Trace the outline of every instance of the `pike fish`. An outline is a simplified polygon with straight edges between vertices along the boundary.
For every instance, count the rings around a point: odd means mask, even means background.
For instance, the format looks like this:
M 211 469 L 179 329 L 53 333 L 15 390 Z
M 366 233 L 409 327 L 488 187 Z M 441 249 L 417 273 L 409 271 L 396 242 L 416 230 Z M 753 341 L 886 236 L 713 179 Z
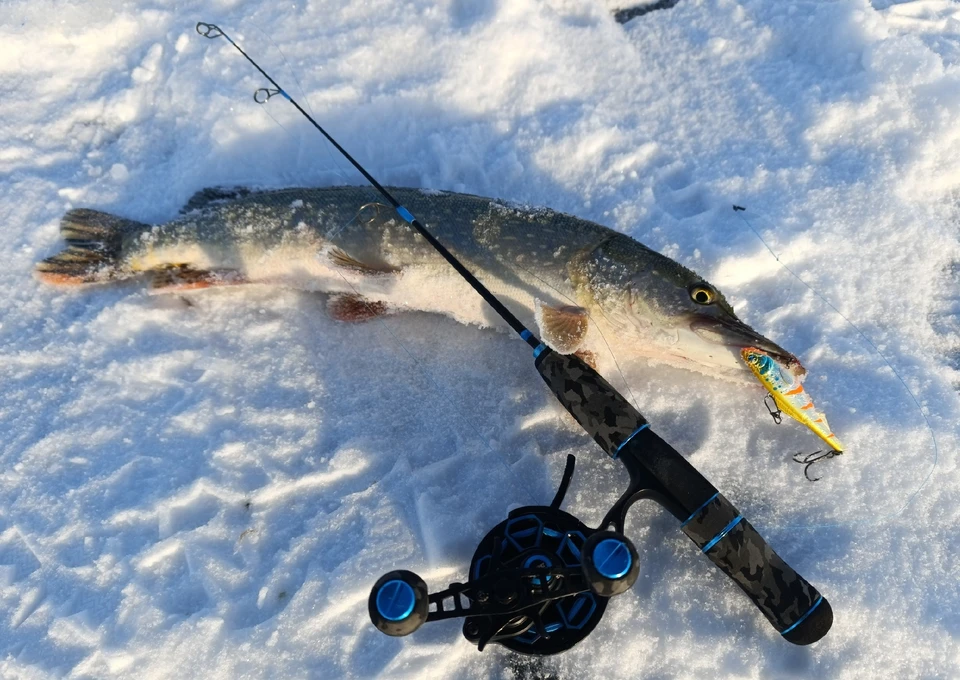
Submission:
M 36 265 L 36 274 L 42 281 L 59 285 L 97 284 L 146 275 L 156 291 L 175 291 L 221 285 L 274 284 L 330 294 L 328 309 L 336 319 L 359 320 L 406 310 L 443 313 L 463 323 L 489 327 L 506 327 L 428 243 L 363 186 L 263 191 L 206 189 L 193 196 L 177 219 L 161 225 L 149 225 L 89 209 L 71 209 L 62 219 L 61 230 L 67 248 Z M 548 209 L 532 209 L 472 195 L 391 187 L 390 191 L 528 326 L 536 324 L 544 341 L 558 351 L 586 356 L 608 343 L 616 356 L 640 356 L 722 377 L 752 377 L 740 353 L 745 348 L 759 349 L 796 377 L 805 372 L 797 358 L 738 319 L 723 293 L 690 269 L 609 228 Z

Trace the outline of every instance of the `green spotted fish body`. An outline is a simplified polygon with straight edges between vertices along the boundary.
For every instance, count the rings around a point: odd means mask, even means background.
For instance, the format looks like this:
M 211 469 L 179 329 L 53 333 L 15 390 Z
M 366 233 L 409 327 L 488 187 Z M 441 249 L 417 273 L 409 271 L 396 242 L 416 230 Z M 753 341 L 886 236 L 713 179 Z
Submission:
M 86 209 L 71 210 L 63 218 L 61 229 L 67 249 L 37 264 L 37 277 L 54 285 L 96 284 L 148 274 L 157 291 L 253 283 L 282 285 L 330 294 L 330 312 L 339 319 L 359 319 L 406 310 L 443 313 L 465 323 L 498 328 L 503 324 L 432 247 L 367 187 L 330 187 L 252 192 L 245 190 L 204 190 L 191 199 L 179 219 L 153 226 Z M 551 210 L 521 207 L 478 196 L 392 187 L 389 191 L 414 215 L 527 325 L 538 328 L 545 341 L 562 353 L 589 352 L 605 341 L 618 356 L 644 356 L 715 375 L 751 375 L 739 354 L 745 346 L 762 349 L 798 375 L 804 371 L 796 358 L 740 321 L 719 291 L 688 268 L 607 227 Z

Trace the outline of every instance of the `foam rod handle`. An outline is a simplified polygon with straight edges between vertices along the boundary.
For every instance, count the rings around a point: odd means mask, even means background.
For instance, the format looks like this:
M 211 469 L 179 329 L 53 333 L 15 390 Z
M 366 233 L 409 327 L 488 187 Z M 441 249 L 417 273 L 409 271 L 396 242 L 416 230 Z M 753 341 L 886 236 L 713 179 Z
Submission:
M 544 349 L 538 353 L 535 365 L 552 392 L 583 428 L 610 455 L 621 460 L 633 478 L 656 484 L 680 512 L 691 513 L 680 527 L 709 558 L 736 582 L 786 640 L 801 645 L 813 643 L 824 636 L 832 624 L 832 611 L 828 602 L 813 587 L 782 560 L 736 509 L 680 454 L 651 430 L 643 416 L 594 370 L 578 358 Z
M 600 375 L 576 356 L 559 354 L 547 349 L 539 355 L 535 364 L 542 377 L 556 397 L 584 429 L 609 455 L 620 460 L 631 474 L 631 479 L 651 480 L 684 511 L 689 512 L 717 493 L 716 489 L 679 453 L 649 429 L 647 421 L 631 404 Z
M 778 555 L 731 503 L 719 493 L 682 524 L 682 530 L 713 563 L 737 583 L 786 641 L 799 645 L 808 645 L 821 639 L 830 629 L 833 619 L 832 609 L 826 599 Z
M 616 457 L 619 451 L 632 437 L 636 432 L 647 427 L 647 420 L 596 371 L 576 356 L 559 354 L 549 349 L 537 349 L 535 366 L 552 392 L 583 428 L 610 456 Z

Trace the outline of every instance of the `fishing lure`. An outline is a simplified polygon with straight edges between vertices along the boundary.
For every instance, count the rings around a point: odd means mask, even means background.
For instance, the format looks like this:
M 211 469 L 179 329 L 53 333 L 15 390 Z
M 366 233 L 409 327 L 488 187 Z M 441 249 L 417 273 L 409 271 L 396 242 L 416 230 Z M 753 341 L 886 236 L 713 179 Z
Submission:
M 811 478 L 808 473 L 809 468 L 813 463 L 843 454 L 843 446 L 831 429 L 824 414 L 816 408 L 811 397 L 806 391 L 799 379 L 783 369 L 771 356 L 761 350 L 754 348 L 746 348 L 741 351 L 742 358 L 768 392 L 774 401 L 777 408 L 768 407 L 775 421 L 779 424 L 781 411 L 807 427 L 820 437 L 832 449 L 828 451 L 818 451 L 808 455 L 799 454 L 793 459 L 806 465 L 804 472 L 810 481 L 816 481 L 820 478 Z

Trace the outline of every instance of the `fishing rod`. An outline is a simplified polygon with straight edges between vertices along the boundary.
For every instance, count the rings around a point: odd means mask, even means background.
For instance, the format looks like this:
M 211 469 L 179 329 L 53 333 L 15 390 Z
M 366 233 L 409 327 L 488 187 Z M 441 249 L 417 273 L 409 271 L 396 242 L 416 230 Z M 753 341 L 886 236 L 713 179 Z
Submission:
M 539 340 L 492 293 L 226 33 L 215 24 L 199 22 L 195 30 L 206 38 L 224 37 L 274 86 L 256 90 L 253 98 L 262 105 L 277 94 L 289 101 L 368 181 L 409 225 L 421 234 L 522 339 L 533 348 L 534 366 L 556 398 L 607 454 L 622 463 L 630 476 L 629 486 L 594 529 L 560 508 L 574 471 L 574 456 L 569 456 L 557 494 L 550 505 L 518 507 L 484 537 L 472 558 L 467 584 L 455 583 L 440 592 L 429 593 L 425 582 L 414 573 L 402 569 L 385 574 L 373 586 L 367 608 L 374 625 L 387 635 L 409 635 L 425 622 L 464 617 L 463 635 L 482 650 L 491 641 L 523 654 L 544 655 L 565 651 L 586 637 L 599 622 L 609 598 L 629 590 L 639 574 L 639 555 L 623 531 L 627 512 L 636 501 L 647 499 L 657 502 L 680 521 L 680 528 L 702 553 L 738 585 L 785 640 L 801 646 L 818 641 L 829 631 L 834 617 L 828 601 L 775 552 L 744 517 L 698 470 L 650 428 L 648 420 L 595 370 L 575 355 L 558 354 Z

